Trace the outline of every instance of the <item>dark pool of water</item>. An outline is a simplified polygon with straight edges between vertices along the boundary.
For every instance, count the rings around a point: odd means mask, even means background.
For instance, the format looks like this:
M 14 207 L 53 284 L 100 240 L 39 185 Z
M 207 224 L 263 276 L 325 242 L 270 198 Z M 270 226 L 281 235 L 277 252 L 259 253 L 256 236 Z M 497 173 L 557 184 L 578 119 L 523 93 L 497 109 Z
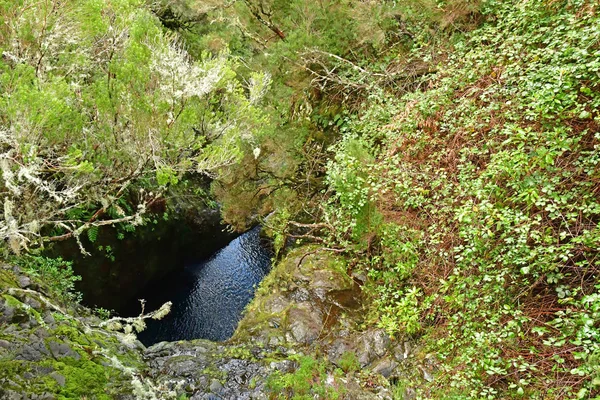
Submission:
M 160 321 L 149 320 L 147 329 L 137 336 L 146 346 L 163 341 L 189 340 L 202 338 L 217 341 L 225 340 L 231 337 L 237 326 L 244 308 L 253 297 L 255 288 L 269 271 L 271 254 L 268 248 L 262 243 L 259 236 L 260 228 L 257 227 L 234 240 L 206 261 L 187 266 L 182 272 L 165 280 L 162 285 L 153 287 L 151 291 L 144 296 L 148 301 L 147 310 L 156 308 L 166 301 L 173 301 L 172 312 Z

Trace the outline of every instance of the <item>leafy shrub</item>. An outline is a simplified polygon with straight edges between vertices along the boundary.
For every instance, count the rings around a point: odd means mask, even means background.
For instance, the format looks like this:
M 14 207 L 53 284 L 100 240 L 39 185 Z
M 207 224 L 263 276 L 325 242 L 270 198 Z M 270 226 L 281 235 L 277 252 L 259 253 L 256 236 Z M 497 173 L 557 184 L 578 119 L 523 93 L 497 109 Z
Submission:
M 342 356 L 339 361 L 339 365 L 342 370 L 346 373 L 350 373 L 355 372 L 360 370 L 360 364 L 357 357 L 355 353 L 351 351 L 347 351 L 342 354 Z
M 72 267 L 72 262 L 63 260 L 62 258 L 50 258 L 41 256 L 27 255 L 16 259 L 17 264 L 25 271 L 29 274 L 40 279 L 49 288 L 53 295 L 65 301 L 81 301 L 81 294 L 75 290 L 75 283 L 81 280 L 80 276 L 74 274 Z
M 236 77 L 237 63 L 226 50 L 213 55 L 204 51 L 192 57 L 176 34 L 167 34 L 147 3 L 141 0 L 100 2 L 94 0 L 47 3 L 26 0 L 0 3 L 0 52 L 3 56 L 0 63 L 0 140 L 3 144 L 0 189 L 4 200 L 3 217 L 0 221 L 0 235 L 16 254 L 34 240 L 54 240 L 48 237 L 66 234 L 78 238 L 86 229 L 119 223 L 135 226 L 143 223 L 142 215 L 172 186 L 179 184 L 187 174 L 219 175 L 221 169 L 238 162 L 265 122 L 258 104 L 270 85 L 269 74 L 249 73 L 251 79 L 245 84 Z M 93 229 L 88 236 L 92 242 L 97 238 Z
M 327 371 L 327 364 L 308 356 L 294 356 L 291 358 L 298 362 L 298 367 L 295 372 L 283 374 L 277 371 L 268 378 L 267 383 L 267 387 L 275 393 L 278 398 L 287 398 L 299 400 L 306 400 L 315 398 L 338 399 L 341 394 L 334 386 L 326 385 Z

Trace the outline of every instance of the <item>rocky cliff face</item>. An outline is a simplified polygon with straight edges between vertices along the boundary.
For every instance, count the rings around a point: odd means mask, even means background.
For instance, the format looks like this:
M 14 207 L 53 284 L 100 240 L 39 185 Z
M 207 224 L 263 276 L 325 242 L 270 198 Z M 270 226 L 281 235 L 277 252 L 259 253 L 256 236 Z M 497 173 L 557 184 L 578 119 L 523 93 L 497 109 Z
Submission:
M 128 399 L 143 398 L 142 389 L 151 387 L 141 373 L 144 367 L 139 343 L 126 341 L 124 335 L 108 332 L 97 327 L 101 321 L 90 314 L 89 310 L 72 304 L 62 304 L 48 296 L 42 284 L 23 274 L 16 268 L 4 265 L 0 271 L 0 399 L 74 399 L 85 398 L 110 399 Z
M 162 343 L 146 348 L 128 336 L 99 328 L 101 321 L 86 308 L 70 304 L 60 304 L 46 294 L 43 285 L 10 266 L 2 266 L 0 273 L 0 399 L 238 399 L 290 398 L 294 395 L 313 398 L 386 399 L 399 396 L 389 388 L 395 376 L 417 370 L 413 369 L 415 348 L 409 343 L 392 341 L 382 330 L 359 330 L 361 319 L 360 291 L 356 280 L 347 276 L 342 263 L 328 254 L 318 253 L 302 256 L 311 249 L 298 249 L 277 265 L 261 286 L 233 338 L 223 344 L 201 340 Z M 400 396 L 411 396 L 404 389 Z

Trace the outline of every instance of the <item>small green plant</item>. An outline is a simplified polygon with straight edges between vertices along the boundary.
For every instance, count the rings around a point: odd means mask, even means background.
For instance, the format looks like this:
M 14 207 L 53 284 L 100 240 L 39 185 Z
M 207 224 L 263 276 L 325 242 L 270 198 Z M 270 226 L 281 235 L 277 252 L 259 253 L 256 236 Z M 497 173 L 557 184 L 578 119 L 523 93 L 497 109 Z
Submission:
M 346 373 L 352 373 L 360 370 L 360 364 L 357 358 L 355 353 L 350 351 L 343 352 L 343 354 L 339 362 L 339 367 Z
M 113 311 L 100 307 L 94 309 L 95 314 L 102 319 L 109 319 L 113 313 Z
M 27 273 L 42 280 L 48 287 L 52 294 L 65 301 L 74 301 L 79 302 L 83 296 L 75 290 L 75 283 L 81 280 L 81 276 L 74 274 L 72 267 L 72 262 L 63 260 L 61 257 L 56 258 L 52 258 L 41 256 L 26 255 L 16 259 L 16 263 Z
M 334 386 L 325 384 L 328 376 L 327 364 L 321 360 L 317 360 L 309 356 L 293 356 L 292 359 L 298 362 L 298 367 L 294 372 L 283 374 L 277 371 L 268 378 L 267 383 L 267 387 L 280 398 L 299 400 L 307 400 L 317 398 L 338 399 L 343 392 Z

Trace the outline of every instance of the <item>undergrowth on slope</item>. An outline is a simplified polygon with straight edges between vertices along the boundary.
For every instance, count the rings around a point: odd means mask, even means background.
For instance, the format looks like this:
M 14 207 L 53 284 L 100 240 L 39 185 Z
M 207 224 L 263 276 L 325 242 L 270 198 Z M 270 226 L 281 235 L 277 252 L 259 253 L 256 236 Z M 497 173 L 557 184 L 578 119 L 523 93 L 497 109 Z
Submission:
M 334 191 L 325 217 L 334 227 L 335 242 L 359 255 L 355 268 L 366 270 L 369 280 L 364 288 L 371 298 L 371 321 L 393 334 L 418 337 L 439 360 L 439 371 L 434 381 L 419 389 L 422 398 L 591 398 L 600 394 L 600 328 L 597 323 L 600 300 L 598 280 L 600 233 L 599 171 L 600 153 L 600 19 L 595 1 L 483 1 L 481 10 L 487 21 L 448 50 L 425 87 L 398 98 L 383 91 L 372 93 L 367 110 L 351 121 L 341 142 L 334 147 L 335 158 L 328 167 L 328 183 Z M 426 45 L 413 54 L 428 54 L 430 48 Z

